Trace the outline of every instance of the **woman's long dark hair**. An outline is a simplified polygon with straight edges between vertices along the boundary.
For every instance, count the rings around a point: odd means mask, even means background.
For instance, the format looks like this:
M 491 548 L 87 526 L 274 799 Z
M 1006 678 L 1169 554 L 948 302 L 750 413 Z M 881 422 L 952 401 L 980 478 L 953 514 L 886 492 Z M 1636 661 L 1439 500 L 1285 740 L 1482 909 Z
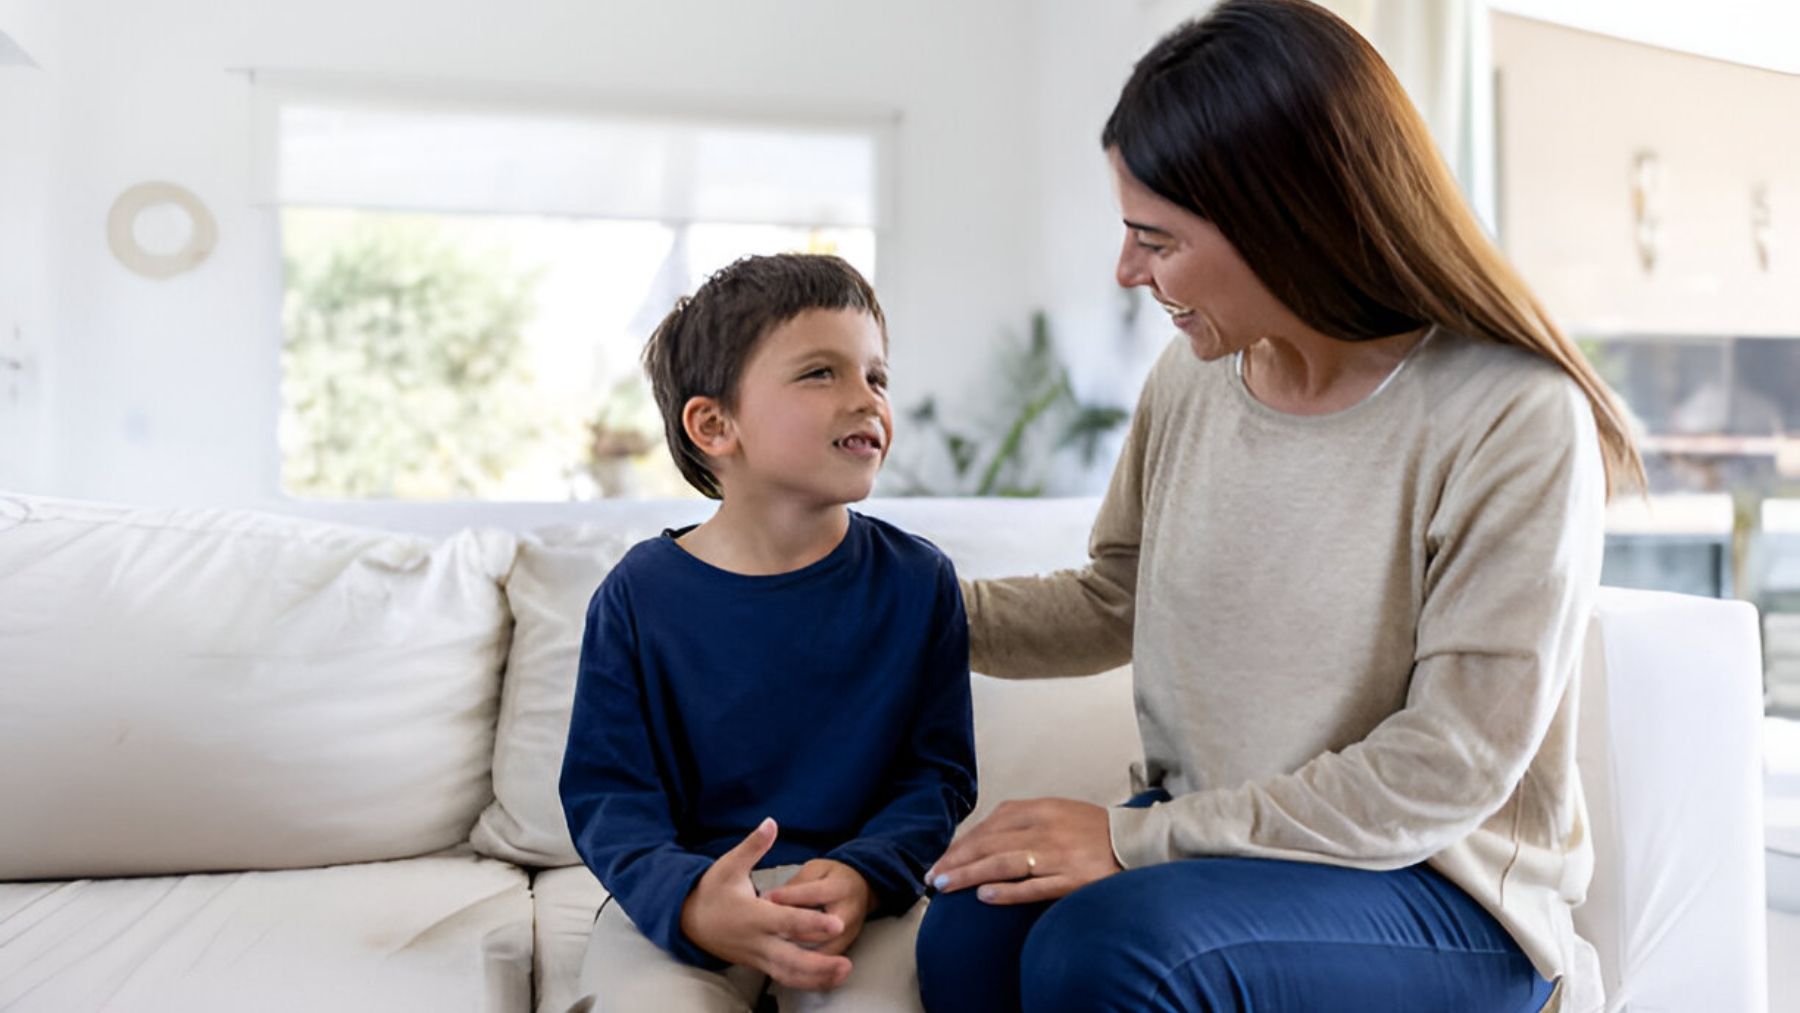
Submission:
M 1343 340 L 1363 340 L 1400 333 L 1429 324 L 1524 348 L 1554 362 L 1583 389 L 1595 415 L 1611 493 L 1621 475 L 1643 485 L 1643 467 L 1620 408 L 1607 387 L 1488 239 L 1466 204 L 1408 96 L 1374 48 L 1341 19 L 1307 0 L 1223 0 L 1212 11 L 1163 37 L 1137 64 L 1102 132 L 1102 146 L 1118 149 L 1131 175 L 1160 196 L 1213 222 L 1275 296 L 1313 329 Z

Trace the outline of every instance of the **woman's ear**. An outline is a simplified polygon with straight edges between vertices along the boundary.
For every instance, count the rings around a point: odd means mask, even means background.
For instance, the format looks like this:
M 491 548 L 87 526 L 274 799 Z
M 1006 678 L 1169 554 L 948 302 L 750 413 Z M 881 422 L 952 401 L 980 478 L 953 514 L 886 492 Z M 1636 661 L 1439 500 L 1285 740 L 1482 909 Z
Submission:
M 690 398 L 683 407 L 682 422 L 687 436 L 701 452 L 709 457 L 721 457 L 731 454 L 737 447 L 735 428 L 717 398 L 696 396 Z

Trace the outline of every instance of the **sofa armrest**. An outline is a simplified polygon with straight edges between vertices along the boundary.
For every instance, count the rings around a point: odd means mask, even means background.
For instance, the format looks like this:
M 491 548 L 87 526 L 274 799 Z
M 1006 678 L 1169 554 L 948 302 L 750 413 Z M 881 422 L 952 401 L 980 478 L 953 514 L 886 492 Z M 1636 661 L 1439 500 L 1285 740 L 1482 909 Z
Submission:
M 1756 610 L 1748 604 L 1669 593 L 1602 588 L 1590 628 L 1583 671 L 1578 757 L 1595 849 L 1595 872 L 1586 903 L 1574 914 L 1578 931 L 1598 949 L 1611 1010 L 1710 1010 L 1761 1013 L 1768 1007 L 1762 822 L 1762 670 Z

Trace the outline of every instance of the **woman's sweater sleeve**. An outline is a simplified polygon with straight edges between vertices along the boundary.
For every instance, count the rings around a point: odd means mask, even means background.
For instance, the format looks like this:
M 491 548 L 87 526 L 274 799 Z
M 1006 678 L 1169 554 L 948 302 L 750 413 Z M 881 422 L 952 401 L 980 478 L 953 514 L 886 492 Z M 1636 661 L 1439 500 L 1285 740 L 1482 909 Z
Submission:
M 1427 532 L 1428 554 L 1412 675 L 1405 704 L 1356 744 L 1310 759 L 1291 773 L 1235 786 L 1197 791 L 1153 808 L 1111 810 L 1113 845 L 1123 865 L 1135 867 L 1196 855 L 1236 855 L 1310 860 L 1371 869 L 1397 868 L 1422 861 L 1465 837 L 1503 806 L 1526 774 L 1576 670 L 1598 579 L 1603 537 L 1604 473 L 1590 407 L 1575 385 L 1558 376 L 1526 387 L 1461 441 Z
M 962 582 L 968 614 L 971 670 L 1003 678 L 1026 678 L 1088 675 L 1106 671 L 1130 661 L 1140 538 L 1143 524 L 1145 464 L 1150 448 L 1153 376 L 1144 389 L 1090 537 L 1088 566 L 1041 575 Z

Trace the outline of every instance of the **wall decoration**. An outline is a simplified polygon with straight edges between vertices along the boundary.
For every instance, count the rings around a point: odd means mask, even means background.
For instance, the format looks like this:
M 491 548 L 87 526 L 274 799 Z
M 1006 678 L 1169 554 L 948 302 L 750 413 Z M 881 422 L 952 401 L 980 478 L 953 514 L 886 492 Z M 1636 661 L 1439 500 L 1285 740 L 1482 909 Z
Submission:
M 1660 160 L 1655 152 L 1646 150 L 1635 153 L 1631 173 L 1635 244 L 1642 269 L 1647 273 L 1654 269 L 1658 254 L 1658 234 L 1661 218 L 1661 181 Z
M 1753 243 L 1757 264 L 1760 270 L 1766 273 L 1771 270 L 1771 254 L 1772 218 L 1767 184 L 1759 182 L 1752 187 L 1751 204 L 1751 227 Z
M 217 243 L 217 224 L 212 214 L 190 190 L 168 182 L 146 182 L 127 189 L 115 200 L 107 219 L 108 243 L 115 257 L 127 268 L 140 275 L 155 279 L 165 279 L 196 267 L 210 255 Z M 159 232 L 174 234 L 176 242 L 166 245 L 145 234 Z

